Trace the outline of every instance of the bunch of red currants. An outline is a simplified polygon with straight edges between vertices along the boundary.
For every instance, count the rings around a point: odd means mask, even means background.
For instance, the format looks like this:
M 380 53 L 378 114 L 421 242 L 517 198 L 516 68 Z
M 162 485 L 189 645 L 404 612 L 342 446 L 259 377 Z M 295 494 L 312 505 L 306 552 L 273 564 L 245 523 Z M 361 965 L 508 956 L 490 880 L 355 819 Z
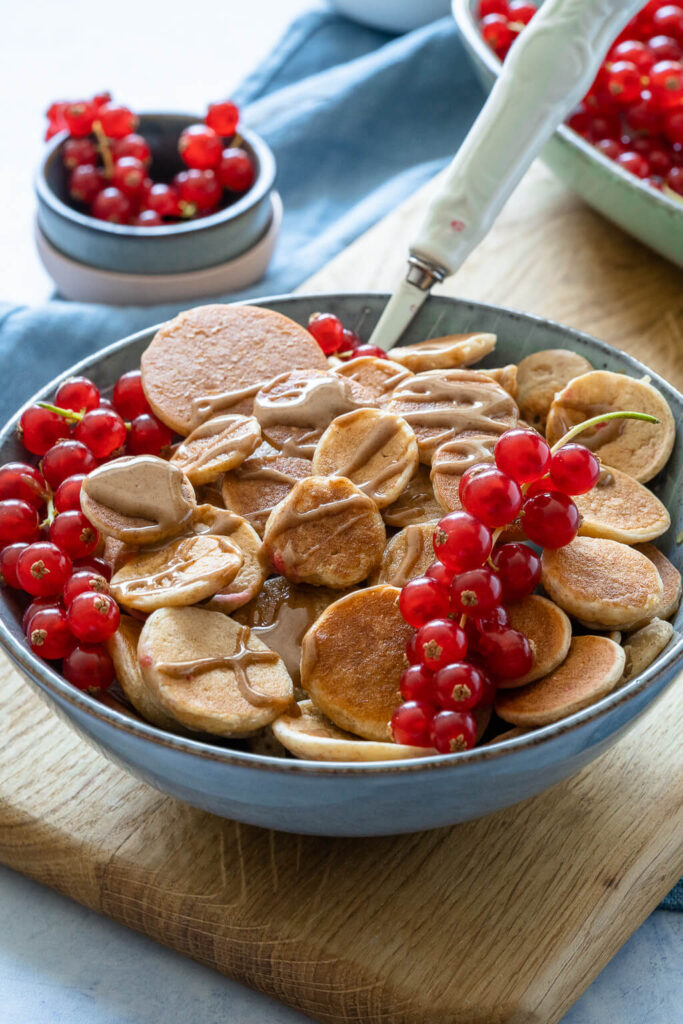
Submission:
M 436 558 L 423 577 L 411 580 L 402 589 L 398 605 L 406 622 L 417 630 L 405 650 L 410 664 L 401 677 L 400 688 L 404 701 L 392 716 L 391 729 L 397 743 L 436 748 L 441 754 L 472 748 L 478 735 L 474 709 L 492 704 L 498 680 L 523 678 L 533 667 L 534 653 L 527 637 L 510 626 L 506 606 L 530 595 L 541 580 L 541 559 L 534 549 L 524 542 L 496 543 L 502 531 L 514 523 L 530 541 L 544 548 L 559 548 L 571 542 L 577 534 L 581 519 L 571 496 L 586 493 L 596 484 L 601 469 L 595 455 L 581 444 L 567 443 L 553 451 L 541 435 L 532 430 L 516 428 L 501 435 L 494 450 L 495 464 L 481 463 L 470 468 L 461 478 L 459 494 L 463 509 L 446 515 L 437 525 L 433 541 Z
M 382 348 L 364 343 L 356 332 L 344 326 L 340 319 L 331 313 L 313 313 L 309 319 L 308 330 L 318 343 L 325 355 L 329 356 L 333 355 L 344 361 L 365 356 L 373 356 L 378 358 L 389 359 L 388 355 Z
M 101 397 L 95 383 L 84 377 L 72 377 L 59 387 L 54 402 L 30 406 L 21 416 L 19 433 L 28 452 L 41 457 L 40 468 L 25 462 L 12 462 L 0 467 L 0 582 L 26 593 L 31 599 L 23 618 L 23 628 L 33 652 L 50 661 L 62 660 L 62 674 L 78 688 L 95 692 L 106 690 L 114 678 L 113 664 L 103 644 L 118 628 L 120 611 L 107 586 L 111 574 L 105 562 L 96 556 L 101 536 L 81 511 L 80 494 L 84 477 L 98 465 L 121 454 L 160 454 L 172 441 L 172 432 L 153 415 L 142 389 L 140 371 L 131 371 L 118 379 L 110 401 Z
M 207 216 L 215 212 L 222 203 L 246 192 L 255 182 L 255 168 L 237 133 L 240 110 L 228 100 L 210 104 L 204 122 L 189 126 L 181 134 L 177 148 L 187 168 L 175 175 L 172 182 L 155 181 L 148 175 L 154 154 L 147 140 L 136 132 L 138 118 L 130 109 L 112 101 L 108 92 L 89 100 L 53 103 L 47 111 L 48 125 L 46 139 L 62 130 L 70 134 L 62 148 L 63 163 L 69 172 L 68 187 L 70 197 L 97 219 L 142 227 L 154 227 L 166 222 Z
M 567 124 L 620 166 L 673 198 L 683 198 L 683 7 L 660 0 L 650 0 L 630 22 L 613 43 L 588 93 L 568 119 Z M 526 0 L 479 0 L 481 34 L 501 60 L 505 59 L 515 39 L 536 12 L 536 5 Z

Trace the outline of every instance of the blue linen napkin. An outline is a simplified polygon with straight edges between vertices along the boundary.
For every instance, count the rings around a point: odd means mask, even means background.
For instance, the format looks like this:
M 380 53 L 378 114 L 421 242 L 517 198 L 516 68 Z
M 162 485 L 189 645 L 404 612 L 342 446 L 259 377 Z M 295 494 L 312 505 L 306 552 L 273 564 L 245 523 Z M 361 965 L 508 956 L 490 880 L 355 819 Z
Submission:
M 440 170 L 456 151 L 484 99 L 452 20 L 448 17 L 400 37 L 359 25 L 331 12 L 306 14 L 294 23 L 268 59 L 235 92 L 246 125 L 263 135 L 274 151 L 278 167 L 277 186 L 284 200 L 285 214 L 278 250 L 266 277 L 243 292 L 220 297 L 232 300 L 289 292 Z M 0 423 L 44 383 L 90 353 L 127 334 L 167 319 L 186 305 L 121 309 L 55 300 L 40 307 L 24 307 L 0 302 L 0 356 L 4 386 L 0 392 Z M 663 909 L 683 910 L 683 881 L 661 903 Z

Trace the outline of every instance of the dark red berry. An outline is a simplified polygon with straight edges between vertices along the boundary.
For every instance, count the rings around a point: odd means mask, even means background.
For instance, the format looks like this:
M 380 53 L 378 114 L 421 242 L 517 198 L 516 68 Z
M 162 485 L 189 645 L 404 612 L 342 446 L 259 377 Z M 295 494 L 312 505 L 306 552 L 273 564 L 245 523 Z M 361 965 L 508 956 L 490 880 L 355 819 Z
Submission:
M 0 547 L 19 542 L 30 542 L 38 538 L 39 532 L 39 518 L 35 506 L 21 499 L 8 498 L 0 501 Z
M 522 502 L 522 494 L 517 482 L 496 467 L 487 467 L 469 476 L 465 484 L 467 474 L 463 474 L 461 491 L 463 506 L 467 512 L 490 528 L 494 528 L 506 525 L 512 522 L 519 512 Z
M 205 122 L 210 127 L 220 136 L 225 137 L 229 137 L 235 134 L 239 120 L 239 109 L 235 104 L 227 100 L 209 104 Z
M 130 199 L 135 199 L 140 193 L 146 177 L 146 167 L 143 162 L 132 156 L 119 157 L 115 162 L 112 179 L 112 184 Z
M 42 470 L 46 480 L 53 490 L 57 489 L 62 481 L 75 474 L 89 474 L 97 465 L 97 461 L 88 447 L 77 439 L 67 439 L 57 443 L 45 453 L 42 462 Z M 87 415 L 95 415 L 94 412 Z
M 454 753 L 471 749 L 476 743 L 477 728 L 474 716 L 468 712 L 444 710 L 435 715 L 431 723 L 430 734 L 431 743 L 439 753 Z
M 17 578 L 23 589 L 33 596 L 51 596 L 60 594 L 72 571 L 71 558 L 54 544 L 46 541 L 39 541 L 29 545 L 19 556 L 16 565 Z
M 93 455 L 100 459 L 106 458 L 125 444 L 127 433 L 125 423 L 117 413 L 105 408 L 98 408 L 87 413 L 77 425 L 74 431 L 74 437 L 89 448 Z
M 47 483 L 39 470 L 29 464 L 17 462 L 10 462 L 0 468 L 0 500 L 16 498 L 27 502 L 36 508 L 40 508 L 47 499 Z
M 422 701 L 413 700 L 400 705 L 393 714 L 391 721 L 391 731 L 396 743 L 422 747 L 430 747 L 432 743 L 430 736 L 430 727 L 435 711 L 434 707 Z
M 315 313 L 309 318 L 308 329 L 326 355 L 330 355 L 338 351 L 344 345 L 344 328 L 338 317 L 328 313 Z
M 370 356 L 375 358 L 388 359 L 389 357 L 387 352 L 378 346 L 367 344 L 361 344 L 354 349 L 352 355 L 353 358 L 357 358 Z
M 85 591 L 72 598 L 67 609 L 67 621 L 72 632 L 80 641 L 88 643 L 99 643 L 107 639 L 117 630 L 120 619 L 120 613 L 117 603 L 109 594 Z
M 19 556 L 28 545 L 24 542 L 17 542 L 4 547 L 0 553 L 0 583 L 16 589 L 21 589 L 21 584 L 18 579 L 16 571 L 16 566 Z
M 503 589 L 503 597 L 506 602 L 512 602 L 520 600 L 532 593 L 540 581 L 542 570 L 541 561 L 537 554 L 528 545 L 516 542 L 499 545 L 494 549 L 491 558 L 498 571 L 498 577 Z
M 76 641 L 69 627 L 64 609 L 52 605 L 37 609 L 31 616 L 27 636 L 31 650 L 42 658 L 49 660 L 56 660 L 64 658 L 74 649 Z
M 93 103 L 89 101 L 78 101 L 78 102 L 67 104 L 63 111 L 63 118 L 67 128 L 73 138 L 79 138 L 89 135 L 92 130 L 92 126 L 97 112 Z
M 448 591 L 455 575 L 454 570 L 450 569 L 438 560 L 430 564 L 424 575 L 434 580 L 447 591 Z
M 132 420 L 127 443 L 127 451 L 134 455 L 148 454 L 159 455 L 171 444 L 173 437 L 173 432 L 164 424 L 151 414 L 145 413 Z
M 205 124 L 194 124 L 183 130 L 180 136 L 178 146 L 179 153 L 188 167 L 202 170 L 216 167 L 221 159 L 222 145 L 220 137 L 211 127 Z
M 62 161 L 64 165 L 69 171 L 79 166 L 88 164 L 93 166 L 97 163 L 98 156 L 96 147 L 90 139 L 86 138 L 69 138 L 65 142 L 62 148 Z
M 498 679 L 510 679 L 519 678 L 527 674 L 533 666 L 534 658 L 532 649 L 526 636 L 517 630 L 509 628 L 505 630 L 482 634 L 478 646 L 479 652 L 483 657 L 487 667 Z
M 223 150 L 217 172 L 220 183 L 224 188 L 232 192 L 239 193 L 246 192 L 253 184 L 255 180 L 255 169 L 246 151 L 238 147 L 230 147 Z
M 556 488 L 570 495 L 581 495 L 591 490 L 596 483 L 600 474 L 600 464 L 596 456 L 587 448 L 580 444 L 568 443 L 558 449 L 553 456 L 550 465 L 550 476 Z
M 478 633 L 493 632 L 504 629 L 509 625 L 509 617 L 506 609 L 502 606 L 497 606 L 481 617 L 474 619 L 474 624 Z
M 76 645 L 63 662 L 62 671 L 65 678 L 80 690 L 95 694 L 107 690 L 113 681 L 115 674 L 113 663 L 105 648 L 99 645 L 87 644 L 83 643 Z
M 98 407 L 100 402 L 100 395 L 99 390 L 93 382 L 84 377 L 73 377 L 61 384 L 56 393 L 54 405 L 60 408 L 80 412 L 88 411 Z
M 50 525 L 50 540 L 73 559 L 85 557 L 93 553 L 99 541 L 99 533 L 80 510 L 75 509 L 59 513 Z
M 467 662 L 461 662 L 450 663 L 436 673 L 434 685 L 436 696 L 436 702 L 441 708 L 457 711 L 467 711 L 481 704 L 487 691 L 484 673 L 475 666 Z
M 420 654 L 421 664 L 434 673 L 446 665 L 463 659 L 467 652 L 467 640 L 464 630 L 451 619 L 435 619 L 429 621 L 417 631 L 416 647 Z
M 434 687 L 434 674 L 421 664 L 411 664 L 403 673 L 400 680 L 400 688 L 403 698 L 407 701 L 416 700 L 434 704 L 436 703 Z
M 450 587 L 450 595 L 452 604 L 458 612 L 478 618 L 494 609 L 501 601 L 503 592 L 501 583 L 496 573 L 485 566 L 456 575 Z
M 115 161 L 124 157 L 132 157 L 140 161 L 147 167 L 151 161 L 151 149 L 144 137 L 138 134 L 132 133 L 114 141 L 112 150 Z
M 28 636 L 31 620 L 36 611 L 45 608 L 55 608 L 64 609 L 59 600 L 52 597 L 36 597 L 31 602 L 26 609 L 22 618 L 22 629 L 24 634 Z
M 503 434 L 496 444 L 494 451 L 495 462 L 499 469 L 520 484 L 531 482 L 546 473 L 551 459 L 550 447 L 542 436 L 534 431 L 520 428 L 516 428 Z
M 151 411 L 143 390 L 140 370 L 131 370 L 120 377 L 114 386 L 112 397 L 114 406 L 119 415 L 126 420 L 132 420 L 136 417 Z
M 105 181 L 100 170 L 93 164 L 83 164 L 74 168 L 69 175 L 68 188 L 70 196 L 78 202 L 90 205 L 105 186 Z
M 91 212 L 94 218 L 109 222 L 120 224 L 126 223 L 130 217 L 133 209 L 130 199 L 118 188 L 111 186 L 105 188 L 96 195 L 92 203 Z
M 111 579 L 112 571 L 110 566 L 100 558 L 91 556 L 84 559 L 79 559 L 73 563 L 73 567 L 74 573 L 87 570 L 94 574 L 103 576 L 108 581 Z
M 78 510 L 81 508 L 80 499 L 82 484 L 86 477 L 82 472 L 68 477 L 59 484 L 54 496 L 54 504 L 57 512 L 65 512 L 73 509 Z
M 209 210 L 216 206 L 222 195 L 221 185 L 215 171 L 210 168 L 205 169 L 192 168 L 177 175 L 174 182 L 181 203 L 187 204 L 191 207 L 195 207 L 199 211 Z
M 99 107 L 97 111 L 97 117 L 106 136 L 111 139 L 121 139 L 134 132 L 137 125 L 137 118 L 128 108 L 113 102 L 107 102 Z
M 146 206 L 150 209 L 158 213 L 160 217 L 179 217 L 181 212 L 178 193 L 176 189 L 171 185 L 163 183 L 154 183 L 147 193 L 144 200 Z
M 450 604 L 448 592 L 434 580 L 426 577 L 421 577 L 411 581 L 402 588 L 399 600 L 399 608 L 404 619 L 407 623 L 415 628 L 419 628 L 432 619 L 444 618 L 450 613 Z
M 580 522 L 578 510 L 569 496 L 556 491 L 546 493 L 540 493 L 526 500 L 522 508 L 522 524 L 525 532 L 529 539 L 544 547 L 551 548 L 560 548 L 570 543 L 577 534 Z
M 82 593 L 86 592 L 104 594 L 109 594 L 109 586 L 107 581 L 104 576 L 86 569 L 82 569 L 74 572 L 63 588 L 62 599 L 67 609 L 75 597 Z
M 490 530 L 481 522 L 467 512 L 453 512 L 441 519 L 437 525 L 434 536 L 434 550 L 437 558 L 450 568 L 458 572 L 476 568 L 484 563 L 491 551 L 492 537 Z
M 65 418 L 49 410 L 34 405 L 28 408 L 21 416 L 19 429 L 20 437 L 25 447 L 33 454 L 43 455 L 58 441 L 69 436 L 70 428 Z
M 161 216 L 153 210 L 142 210 L 131 222 L 132 226 L 147 227 L 155 227 L 160 226 L 163 222 Z

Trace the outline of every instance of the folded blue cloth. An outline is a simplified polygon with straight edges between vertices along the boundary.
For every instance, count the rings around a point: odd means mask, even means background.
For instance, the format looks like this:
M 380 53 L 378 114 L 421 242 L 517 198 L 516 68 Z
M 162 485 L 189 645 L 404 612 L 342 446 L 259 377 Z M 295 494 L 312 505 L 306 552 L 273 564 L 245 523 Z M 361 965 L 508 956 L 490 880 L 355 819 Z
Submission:
M 278 168 L 277 186 L 284 200 L 285 214 L 279 247 L 267 276 L 254 287 L 221 298 L 239 299 L 290 291 L 441 169 L 457 149 L 484 98 L 450 17 L 398 38 L 351 22 L 330 12 L 315 12 L 298 19 L 267 61 L 245 81 L 235 94 L 246 125 L 263 135 L 275 152 Z M 0 353 L 4 385 L 0 394 L 0 422 L 4 420 L 42 384 L 84 356 L 129 333 L 167 319 L 186 305 L 121 309 L 56 300 L 36 309 L 0 303 Z M 681 882 L 663 902 L 662 908 L 683 910 L 683 886 Z

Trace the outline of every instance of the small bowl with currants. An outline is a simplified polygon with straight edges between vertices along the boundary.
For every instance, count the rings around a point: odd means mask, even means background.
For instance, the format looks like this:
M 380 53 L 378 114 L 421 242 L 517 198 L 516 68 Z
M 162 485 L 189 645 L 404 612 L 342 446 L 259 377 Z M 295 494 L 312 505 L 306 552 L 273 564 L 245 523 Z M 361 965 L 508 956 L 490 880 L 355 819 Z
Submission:
M 546 145 L 542 154 L 544 162 L 564 182 L 604 216 L 679 266 L 683 266 L 683 0 L 673 4 L 663 0 L 644 0 L 641 9 L 613 41 L 586 96 Z M 481 82 L 487 90 L 492 87 L 516 39 L 534 17 L 543 0 L 452 0 L 454 16 Z
M 236 265 L 271 233 L 277 209 L 274 156 L 265 142 L 239 122 L 239 109 L 229 101 L 210 104 L 204 118 L 178 113 L 145 113 L 138 115 L 104 94 L 85 101 L 52 104 L 48 111 L 47 147 L 36 178 L 38 244 L 45 263 L 45 248 L 58 253 L 69 265 L 84 268 L 82 273 L 118 277 L 126 284 L 136 275 L 143 275 L 153 294 L 155 281 L 169 277 L 173 280 L 214 277 L 216 268 Z

